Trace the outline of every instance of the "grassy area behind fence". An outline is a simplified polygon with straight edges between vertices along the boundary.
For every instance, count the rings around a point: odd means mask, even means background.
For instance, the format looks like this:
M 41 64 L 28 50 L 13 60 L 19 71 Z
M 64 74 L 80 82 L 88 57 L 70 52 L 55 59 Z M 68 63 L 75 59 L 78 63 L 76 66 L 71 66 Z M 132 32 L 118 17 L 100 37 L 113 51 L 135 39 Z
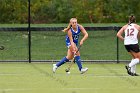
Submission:
M 67 48 L 65 45 L 65 35 L 67 34 L 60 31 L 32 31 L 31 34 L 31 50 L 32 60 L 59 60 L 66 55 Z M 88 31 L 89 35 L 89 37 L 82 47 L 80 51 L 82 60 L 116 60 L 117 56 L 117 50 L 116 31 L 111 30 L 109 31 Z M 0 60 L 27 60 L 28 58 L 28 34 L 25 30 L 25 32 L 14 32 L 10 31 L 10 32 L 1 31 L 0 33 L 1 35 L 0 40 L 0 44 L 5 46 L 5 49 L 0 51 L 1 52 L 0 56 Z M 124 47 L 122 42 L 121 41 L 119 47 L 120 54 L 119 56 L 121 60 L 126 60 L 130 59 Z M 80 37 L 81 40 L 82 36 L 82 34 Z

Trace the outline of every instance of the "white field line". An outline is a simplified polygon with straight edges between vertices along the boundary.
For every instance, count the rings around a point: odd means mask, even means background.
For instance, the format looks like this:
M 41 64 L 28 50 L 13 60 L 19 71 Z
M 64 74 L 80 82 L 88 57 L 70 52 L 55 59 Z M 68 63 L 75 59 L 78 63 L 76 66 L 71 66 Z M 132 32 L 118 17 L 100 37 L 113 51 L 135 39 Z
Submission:
M 126 87 L 119 87 L 115 88 L 104 88 L 106 89 L 102 88 L 62 88 L 62 90 L 117 90 L 115 89 L 124 90 L 125 88 L 128 89 Z M 136 88 L 132 87 L 130 88 L 129 89 L 130 90 L 136 90 Z M 137 88 L 138 90 L 138 87 Z
M 25 91 L 34 90 L 32 89 L 23 89 L 25 88 L 21 89 L 14 89 L 11 88 L 7 89 L 0 89 L 0 91 L 4 93 L 8 91 Z
M 95 73 L 91 74 L 85 73 L 86 74 L 74 73 L 69 74 L 71 75 L 64 74 L 66 73 L 60 73 L 62 74 L 58 73 L 57 73 L 53 75 L 56 76 L 86 76 L 99 77 L 104 77 L 102 78 L 107 77 L 115 77 L 113 78 L 117 77 L 115 78 L 120 77 L 133 77 L 131 76 L 130 76 L 125 73 L 119 73 L 119 75 L 115 75 L 107 74 L 108 75 L 94 74 Z M 23 76 L 27 74 L 28 73 L 24 74 L 26 73 L 0 73 L 0 76 Z M 36 74 L 38 75 L 36 76 L 41 76 L 44 74 Z M 32 73 L 29 74 L 33 75 L 37 75 L 33 73 Z
M 102 88 L 62 88 L 62 90 L 100 90 Z
M 85 88 L 87 87 L 83 88 L 74 88 L 70 87 L 72 88 L 38 88 L 40 89 L 36 88 L 28 88 L 16 89 L 12 88 L 4 89 L 0 89 L 0 92 L 5 93 L 5 92 L 16 91 L 30 91 L 34 90 L 32 91 L 37 90 L 100 90 L 103 88 Z M 116 88 L 107 88 L 104 90 L 116 90 Z M 117 87 L 117 89 L 124 89 L 124 87 Z M 134 90 L 136 89 L 132 87 L 130 88 L 128 89 L 130 90 Z
M 10 75 L 15 76 L 20 76 L 25 74 L 22 74 L 18 73 L 20 74 L 14 73 L 0 73 L 0 76 L 12 76 Z

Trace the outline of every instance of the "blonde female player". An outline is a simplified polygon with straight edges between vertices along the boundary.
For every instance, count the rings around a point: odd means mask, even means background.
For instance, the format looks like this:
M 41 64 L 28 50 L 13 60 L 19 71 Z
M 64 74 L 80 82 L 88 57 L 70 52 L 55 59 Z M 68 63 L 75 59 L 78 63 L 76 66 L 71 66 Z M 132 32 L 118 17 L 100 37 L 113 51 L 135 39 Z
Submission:
M 135 23 L 136 21 L 135 16 L 131 15 L 129 18 L 129 23 L 125 25 L 121 28 L 117 34 L 117 37 L 121 39 L 123 42 L 124 40 L 124 44 L 126 49 L 130 54 L 132 57 L 132 59 L 128 66 L 125 66 L 126 70 L 127 68 L 127 73 L 132 76 L 138 76 L 138 74 L 136 74 L 136 64 L 138 64 L 140 60 L 140 54 L 139 50 L 138 39 L 140 28 L 140 26 Z M 125 35 L 123 38 L 122 34 L 125 33 Z
M 76 18 L 72 18 L 71 17 L 70 22 L 67 28 L 64 29 L 63 32 L 67 32 L 66 39 L 66 46 L 68 47 L 67 56 L 62 59 L 60 60 L 62 61 L 60 61 L 55 64 L 53 64 L 53 72 L 55 73 L 57 68 L 59 67 L 73 58 L 75 53 L 76 53 L 75 60 L 79 68 L 79 70 L 81 73 L 81 74 L 85 73 L 88 69 L 89 68 L 83 68 L 81 63 L 80 54 L 79 50 L 76 54 L 77 49 L 78 51 L 77 45 L 78 45 L 78 41 L 80 33 L 81 32 L 82 32 L 84 36 L 83 37 L 80 42 L 80 46 L 84 44 L 82 43 L 88 38 L 88 34 L 82 25 L 81 25 L 77 23 L 77 19 Z

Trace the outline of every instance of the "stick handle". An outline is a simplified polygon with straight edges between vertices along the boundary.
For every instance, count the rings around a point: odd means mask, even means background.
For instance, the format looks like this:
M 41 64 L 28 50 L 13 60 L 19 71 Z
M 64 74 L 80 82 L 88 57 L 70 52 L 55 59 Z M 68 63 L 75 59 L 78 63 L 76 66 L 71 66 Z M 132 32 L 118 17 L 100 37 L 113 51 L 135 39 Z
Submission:
M 74 58 L 80 49 L 81 47 L 81 44 L 78 48 L 78 49 L 74 54 Z

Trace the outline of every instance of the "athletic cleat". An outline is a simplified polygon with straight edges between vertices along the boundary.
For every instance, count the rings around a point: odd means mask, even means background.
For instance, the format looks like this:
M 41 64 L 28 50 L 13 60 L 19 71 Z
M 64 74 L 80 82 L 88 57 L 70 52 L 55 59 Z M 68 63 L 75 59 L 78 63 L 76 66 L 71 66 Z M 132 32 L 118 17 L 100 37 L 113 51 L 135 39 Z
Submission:
M 139 74 L 134 73 L 134 76 L 139 76 Z
M 131 73 L 131 76 L 139 76 L 139 75 L 135 73 Z
M 53 64 L 53 73 L 55 73 L 58 67 L 57 68 L 56 64 Z
M 131 71 L 131 67 L 127 66 L 124 67 L 127 69 L 127 73 L 130 75 L 132 75 Z
M 81 70 L 81 74 L 86 73 L 84 72 L 88 71 L 88 68 L 82 68 Z

